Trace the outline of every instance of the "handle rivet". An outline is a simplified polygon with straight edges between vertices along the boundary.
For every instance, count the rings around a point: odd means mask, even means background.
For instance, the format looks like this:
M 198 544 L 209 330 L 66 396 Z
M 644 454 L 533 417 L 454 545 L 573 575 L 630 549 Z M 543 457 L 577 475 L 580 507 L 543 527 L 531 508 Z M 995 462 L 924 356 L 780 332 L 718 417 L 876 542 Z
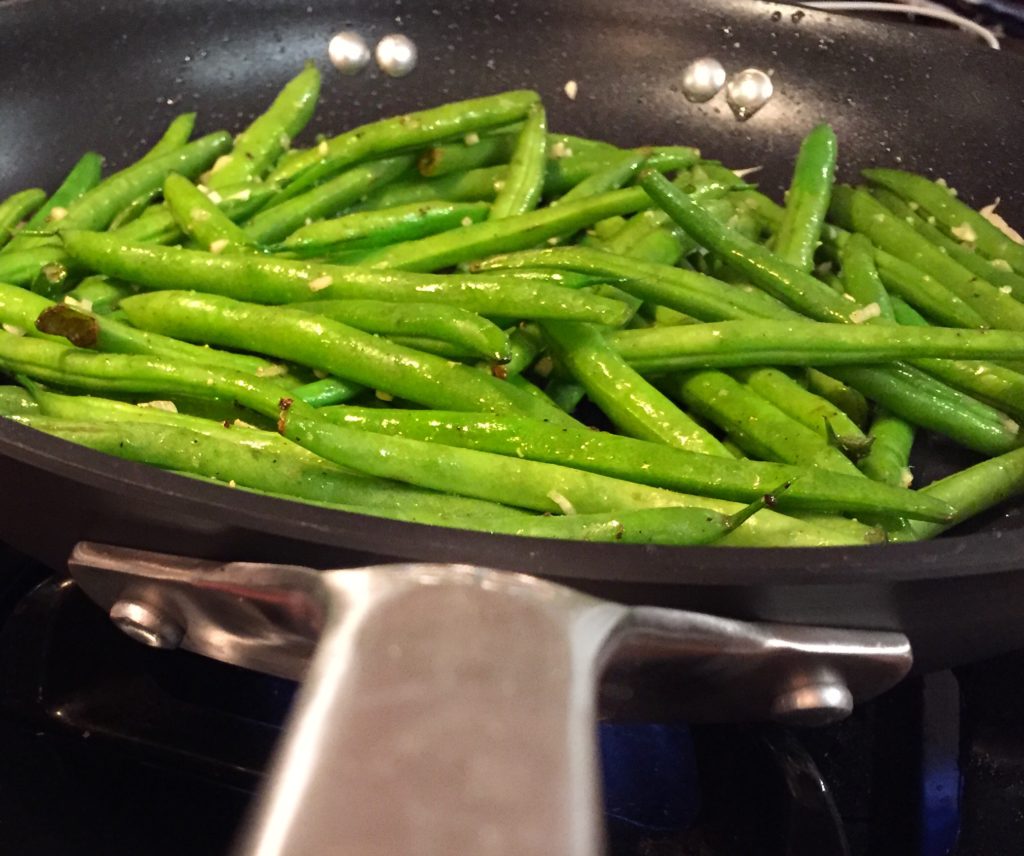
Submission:
M 174 649 L 179 647 L 184 635 L 183 628 L 158 610 L 144 603 L 131 600 L 119 600 L 111 607 L 109 615 L 114 624 L 127 635 L 136 641 L 151 647 L 163 649 Z

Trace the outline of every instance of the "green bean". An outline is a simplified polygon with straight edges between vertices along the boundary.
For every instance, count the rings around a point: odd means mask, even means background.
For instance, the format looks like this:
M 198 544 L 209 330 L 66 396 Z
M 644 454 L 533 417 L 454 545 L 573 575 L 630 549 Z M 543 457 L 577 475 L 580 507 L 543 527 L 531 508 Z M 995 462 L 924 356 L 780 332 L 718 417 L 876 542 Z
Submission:
M 290 147 L 292 139 L 299 134 L 311 118 L 318 99 L 320 87 L 320 73 L 312 63 L 308 63 L 302 71 L 286 84 L 269 108 L 236 137 L 231 153 L 221 157 L 211 170 L 207 183 L 212 188 L 217 189 L 231 184 L 262 178 L 273 166 L 282 152 Z
M 949 385 L 1020 419 L 1024 419 L 1024 375 L 1009 368 L 986 362 L 930 359 L 914 360 L 916 366 Z M 907 326 L 927 326 L 927 321 L 911 307 L 897 299 L 894 303 L 897 321 Z
M 808 369 L 802 372 L 802 378 L 812 392 L 830 402 L 841 410 L 856 424 L 862 428 L 868 424 L 870 405 L 862 393 L 855 389 L 830 376 L 815 369 Z
M 1008 329 L 1024 330 L 1024 305 L 978 277 L 945 254 L 903 220 L 895 215 L 863 189 L 836 188 L 830 213 L 840 226 L 854 229 L 868 236 L 876 245 L 934 277 L 979 314 L 989 326 Z
M 860 475 L 854 465 L 838 450 L 829 444 L 816 433 L 788 416 L 755 393 L 724 373 L 713 371 L 696 371 L 667 377 L 662 384 L 664 389 L 700 416 L 723 429 L 745 452 L 761 459 L 814 467 L 851 475 Z
M 1019 442 L 1019 426 L 996 411 L 989 409 L 988 415 L 979 414 L 977 407 L 965 408 L 966 395 L 958 399 L 936 395 L 933 387 L 923 382 L 928 376 L 892 366 L 883 373 L 865 367 L 835 366 L 829 372 L 859 390 L 885 408 L 912 423 L 946 435 L 962 445 L 984 454 L 999 455 L 1016 447 Z
M 589 398 L 621 431 L 634 437 L 662 442 L 670 446 L 723 456 L 727 454 L 716 439 L 635 372 L 607 343 L 596 328 L 565 322 L 543 324 L 544 331 L 558 360 L 585 389 Z
M 616 278 L 618 287 L 640 298 L 684 312 L 702 320 L 722 320 L 752 317 L 783 318 L 800 316 L 769 296 L 757 292 L 748 293 L 715 279 L 696 272 L 619 256 L 585 247 L 566 247 L 496 256 L 473 267 L 481 271 L 538 267 L 549 267 Z
M 875 256 L 878 272 L 887 290 L 914 306 L 929 317 L 945 325 L 970 328 L 986 326 L 984 317 L 959 297 L 935 279 L 912 265 L 882 250 L 876 250 Z
M 992 259 L 1003 259 L 1018 273 L 1024 275 L 1024 247 L 1018 244 L 976 211 L 961 201 L 947 188 L 916 175 L 896 170 L 875 168 L 862 171 L 866 178 L 873 183 L 887 188 L 905 199 L 918 205 L 949 230 L 955 229 L 968 236 L 973 236 L 973 242 L 982 253 Z
M 777 498 L 779 509 L 845 513 L 882 512 L 895 515 L 924 515 L 924 519 L 945 519 L 950 510 L 910 492 L 876 485 L 865 479 L 821 470 L 773 463 L 734 460 L 670 447 L 662 444 L 581 428 L 552 427 L 523 416 L 505 415 L 500 417 L 436 411 L 384 410 L 346 406 L 321 411 L 324 417 L 334 422 L 375 432 L 568 466 L 641 484 L 743 502 L 755 500 L 772 484 L 791 482 L 791 488 Z
M 67 207 L 101 181 L 102 157 L 94 152 L 87 152 L 76 163 L 58 188 L 45 204 L 40 207 L 26 223 L 23 231 L 33 231 L 43 229 L 50 221 L 52 215 L 55 223 L 65 216 Z M 6 252 L 15 252 L 46 244 L 49 238 L 19 234 L 1 251 Z
M 631 180 L 642 166 L 667 171 L 685 168 L 692 165 L 699 157 L 699 152 L 695 149 L 683 147 L 668 147 L 664 148 L 642 148 L 626 152 L 606 168 L 595 172 L 577 184 L 562 196 L 552 201 L 553 206 L 607 192 L 620 188 Z
M 503 132 L 480 136 L 474 140 L 470 134 L 463 142 L 440 144 L 432 147 L 421 154 L 417 162 L 418 171 L 426 178 L 438 177 L 458 172 L 505 163 L 510 159 L 515 149 L 517 137 L 514 133 Z M 547 158 L 555 159 L 600 153 L 605 155 L 617 153 L 619 149 L 606 143 L 565 135 L 547 134 Z
M 179 358 L 268 377 L 284 374 L 282 368 L 259 358 L 199 347 L 136 329 L 109 318 L 91 315 L 70 305 L 54 302 L 20 288 L 0 283 L 0 319 L 32 335 L 40 335 L 53 341 L 65 338 L 79 347 L 119 353 L 146 354 L 169 359 Z
M 412 162 L 412 156 L 404 155 L 371 162 L 354 168 L 302 194 L 259 212 L 244 225 L 244 231 L 258 244 L 269 244 L 282 240 L 300 227 L 314 220 L 335 215 L 374 188 L 385 185 L 408 169 Z
M 165 179 L 163 194 L 168 208 L 182 232 L 205 249 L 218 253 L 229 253 L 248 252 L 254 250 L 254 243 L 245 231 L 224 214 L 210 199 L 187 179 L 173 172 Z
M 207 292 L 262 303 L 294 303 L 316 298 L 405 300 L 453 305 L 488 316 L 584 320 L 613 325 L 626 322 L 630 310 L 619 302 L 577 292 L 554 284 L 557 280 L 538 278 L 512 278 L 507 275 L 483 274 L 444 276 L 386 272 L 253 256 L 222 256 L 170 247 L 125 244 L 112 235 L 80 232 L 63 236 L 66 248 L 73 256 L 92 269 L 152 289 L 190 287 Z
M 0 203 L 0 247 L 4 246 L 15 235 L 17 228 L 24 220 L 32 215 L 46 201 L 46 192 L 40 189 L 29 189 L 14 194 Z
M 755 285 L 792 307 L 816 320 L 849 323 L 850 312 L 858 308 L 809 274 L 788 264 L 764 247 L 740 235 L 717 221 L 659 173 L 644 171 L 638 181 L 655 202 L 698 242 L 745 276 Z
M 372 211 L 355 212 L 335 219 L 316 222 L 295 231 L 279 244 L 270 248 L 276 251 L 285 251 L 300 257 L 305 257 L 340 250 L 376 248 L 441 232 L 486 219 L 489 207 L 485 202 L 455 203 L 442 200 L 432 200 Z
M 807 390 L 785 373 L 775 368 L 753 368 L 736 371 L 733 375 L 759 396 L 772 404 L 788 416 L 816 432 L 824 439 L 839 438 L 842 445 L 853 447 L 866 445 L 866 438 L 858 425 L 844 412 L 829 401 Z
M 466 227 L 453 234 L 440 234 L 385 249 L 370 256 L 365 263 L 377 267 L 408 270 L 433 270 L 472 260 L 490 254 L 528 248 L 549 239 L 584 228 L 605 217 L 634 212 L 650 204 L 647 194 L 640 188 L 627 188 L 591 197 L 552 208 L 541 209 L 498 221 L 491 220 Z
M 802 142 L 794 170 L 793 179 L 787 195 L 784 215 L 775 237 L 774 250 L 779 257 L 796 268 L 809 273 L 814 267 L 814 253 L 820 240 L 821 228 L 828 210 L 836 164 L 837 148 L 836 137 L 830 125 L 822 124 L 813 129 Z
M 421 404 L 458 410 L 503 411 L 519 409 L 545 418 L 558 410 L 537 407 L 534 399 L 523 395 L 499 380 L 462 365 L 393 344 L 336 321 L 283 307 L 268 308 L 220 297 L 184 292 L 162 291 L 128 298 L 121 303 L 131 322 L 139 328 L 206 344 L 254 348 Z
M 429 180 L 399 179 L 367 195 L 365 199 L 351 206 L 350 212 L 370 211 L 441 199 L 450 202 L 483 202 L 493 200 L 507 172 L 506 165 L 465 171 Z
M 271 174 L 271 180 L 302 190 L 360 161 L 393 153 L 422 147 L 438 141 L 509 124 L 523 119 L 534 104 L 539 103 L 539 96 L 533 91 L 510 91 L 491 96 L 452 103 L 435 108 L 389 118 L 358 127 L 323 142 L 313 149 L 277 168 Z
M 763 507 L 766 503 L 764 498 L 731 516 L 698 508 L 667 508 L 631 511 L 609 515 L 605 514 L 519 517 L 509 520 L 495 518 L 486 526 L 489 531 L 528 537 L 553 538 L 599 542 L 690 546 L 711 544 L 719 540 Z
M 538 101 L 530 107 L 517 140 L 503 185 L 498 191 L 489 213 L 489 220 L 497 220 L 522 215 L 536 208 L 541 199 L 547 155 L 547 135 L 546 112 Z
M 188 143 L 194 129 L 196 117 L 195 113 L 180 114 L 173 120 L 160 138 L 140 160 L 140 162 L 148 161 L 173 151 Z M 122 209 L 111 222 L 109 228 L 116 229 L 136 219 L 151 203 L 160 192 L 159 188 L 153 188 L 137 197 Z
M 341 404 L 351 400 L 366 390 L 364 386 L 355 383 L 337 378 L 328 377 L 317 380 L 295 388 L 290 392 L 293 396 L 316 408 Z
M 116 230 L 113 234 L 118 238 L 130 243 L 144 243 L 167 244 L 174 243 L 182 238 L 182 233 L 167 205 L 153 205 L 136 220 Z M 258 210 L 277 192 L 274 187 L 251 184 L 243 187 L 226 188 L 222 191 L 211 191 L 205 195 L 230 219 L 236 223 Z
M 60 274 L 63 279 L 63 274 L 73 262 L 60 247 L 46 246 L 38 246 L 14 252 L 0 254 L 0 282 L 21 286 L 28 287 L 42 271 L 49 270 L 55 275 Z
M 857 302 L 866 307 L 874 305 L 878 307 L 879 317 L 890 321 L 894 318 L 892 304 L 876 269 L 874 259 L 874 248 L 868 239 L 862 235 L 854 234 L 840 247 L 840 256 L 842 268 L 842 283 L 847 291 Z
M 909 460 L 915 433 L 915 427 L 905 420 L 880 409 L 868 430 L 871 443 L 867 453 L 858 462 L 861 471 L 870 478 L 880 483 L 898 487 L 910 488 L 913 476 L 909 466 Z
M 1024 449 L 1018 449 L 974 465 L 927 486 L 919 493 L 941 499 L 950 504 L 955 510 L 954 517 L 943 523 L 929 523 L 914 521 L 893 534 L 894 540 L 921 540 L 933 537 L 966 520 L 1021 494 L 1024 489 Z
M 543 512 L 561 512 L 566 502 L 581 513 L 673 506 L 697 506 L 730 514 L 740 509 L 735 504 L 674 493 L 566 468 L 461 449 L 453 449 L 401 438 L 369 435 L 325 422 L 314 409 L 292 399 L 283 387 L 254 377 L 200 366 L 163 362 L 148 357 L 100 354 L 69 348 L 41 340 L 0 334 L 0 367 L 54 384 L 101 391 L 192 396 L 233 400 L 269 418 L 278 418 L 280 431 L 300 445 L 344 467 L 450 493 L 500 501 Z M 816 546 L 866 542 L 875 535 L 871 529 L 827 526 L 819 522 L 805 522 L 763 510 L 725 540 L 732 544 Z
M 61 232 L 75 230 L 106 228 L 120 210 L 138 196 L 154 188 L 162 187 L 164 179 L 171 171 L 193 177 L 204 169 L 231 144 L 229 135 L 218 131 L 187 144 L 176 151 L 131 166 L 110 176 L 68 206 L 66 216 L 57 223 L 57 230 Z
M 138 419 L 143 408 L 123 405 L 137 412 L 133 414 L 118 413 L 116 421 L 107 421 L 109 413 L 97 414 L 97 421 L 71 420 L 29 416 L 18 421 L 59 437 L 120 458 L 214 479 L 222 484 L 275 493 L 294 499 L 347 506 L 360 512 L 398 516 L 402 519 L 431 523 L 447 518 L 451 525 L 464 518 L 488 521 L 497 516 L 511 521 L 528 515 L 495 503 L 446 495 L 349 472 L 317 457 L 275 434 L 223 426 L 213 421 L 206 430 Z
M 1004 260 L 1002 266 L 997 266 L 971 247 L 952 238 L 936 226 L 930 223 L 899 196 L 883 188 L 873 188 L 871 192 L 874 197 L 896 215 L 901 217 L 924 237 L 944 251 L 956 262 L 982 279 L 1000 288 L 1005 293 L 1010 293 L 1019 301 L 1024 301 L 1024 277 L 1014 272 Z
M 446 307 L 429 304 L 358 300 L 333 300 L 290 304 L 291 308 L 330 318 L 365 332 L 389 336 L 398 335 L 435 339 L 461 346 L 473 355 L 498 362 L 505 362 L 511 357 L 509 336 L 497 326 L 476 314 L 454 307 Z
M 20 386 L 0 386 L 0 415 L 5 417 L 28 416 L 39 413 L 39 407 L 35 400 Z
M 645 373 L 660 373 L 698 368 L 773 365 L 838 365 L 879 363 L 913 357 L 938 357 L 972 359 L 1014 359 L 1024 356 L 1024 336 L 1014 331 L 990 330 L 967 330 L 931 327 L 909 328 L 864 324 L 842 325 L 800 321 L 745 320 L 678 326 L 617 331 L 609 337 L 610 344 L 632 365 Z

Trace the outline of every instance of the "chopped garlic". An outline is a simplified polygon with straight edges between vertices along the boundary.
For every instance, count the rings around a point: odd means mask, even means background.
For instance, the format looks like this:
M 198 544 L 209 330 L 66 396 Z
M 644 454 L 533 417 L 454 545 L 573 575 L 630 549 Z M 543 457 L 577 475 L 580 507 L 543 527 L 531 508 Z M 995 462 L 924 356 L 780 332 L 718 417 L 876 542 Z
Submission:
M 217 172 L 221 169 L 229 164 L 233 159 L 233 155 L 227 154 L 229 155 L 223 155 L 218 158 L 213 165 L 208 174 L 211 175 Z
M 255 426 L 248 423 L 240 419 L 236 418 L 232 424 L 236 427 L 251 429 L 255 429 Z
M 977 235 L 973 228 L 965 222 L 950 229 L 952 235 L 962 242 L 973 243 L 977 240 Z
M 228 198 L 229 200 L 248 201 L 251 197 L 251 189 L 245 188 L 233 194 Z
M 141 402 L 136 406 L 155 409 L 171 413 L 178 413 L 175 403 L 168 400 L 155 400 L 148 402 Z
M 480 142 L 480 137 L 478 133 L 474 132 L 470 132 L 464 136 L 464 144 L 467 146 L 474 146 Z
M 190 216 L 194 221 L 201 222 L 209 220 L 211 215 L 209 211 L 197 207 L 190 210 Z
M 69 294 L 64 296 L 63 301 L 64 304 L 80 309 L 86 312 L 92 312 L 93 304 L 91 300 L 85 299 L 80 300 L 75 298 Z
M 1009 225 L 995 210 L 1000 201 L 999 197 L 991 204 L 983 207 L 979 213 L 990 223 L 1012 240 L 1018 243 L 1024 244 L 1024 237 Z
M 1014 420 L 1008 417 L 1003 417 L 1002 423 L 1007 432 L 1013 434 L 1018 434 L 1020 429 L 1019 424 Z
M 473 219 L 469 216 L 464 216 L 460 222 L 463 227 L 469 226 L 473 224 Z
M 326 156 L 329 152 L 329 146 L 326 140 L 322 140 L 317 146 L 317 150 L 318 154 L 322 156 Z
M 493 182 L 493 186 L 496 193 L 500 192 L 504 189 L 505 185 L 505 180 L 496 180 Z
M 7 323 L 2 323 L 2 329 L 9 334 L 16 336 L 23 336 L 27 333 L 23 328 Z
M 393 395 L 383 390 L 375 390 L 375 397 L 380 400 L 387 402 L 393 401 L 394 397 Z
M 52 208 L 47 219 L 51 222 L 56 222 L 62 220 L 67 216 L 68 212 L 66 208 L 57 205 L 56 207 Z
M 560 240 L 558 236 L 553 236 L 547 239 L 547 245 L 554 246 L 558 244 Z
M 207 194 L 208 199 L 214 204 L 219 205 L 223 200 L 222 196 L 218 192 L 214 190 L 210 190 Z
M 291 144 L 291 140 L 287 133 L 282 133 L 279 135 L 278 140 L 279 146 L 286 151 L 290 148 Z
M 233 479 L 228 482 L 228 486 L 231 488 L 236 488 L 237 486 L 235 480 L 234 481 Z
M 571 100 L 575 100 L 578 93 L 578 83 L 574 80 L 568 80 L 564 86 L 564 91 L 567 97 Z
M 998 270 L 1006 272 L 1012 272 L 1013 270 L 1009 262 L 1001 258 L 989 260 L 991 265 Z
M 905 489 L 910 488 L 913 482 L 913 473 L 909 467 L 904 467 L 901 472 L 900 477 L 900 486 Z
M 763 169 L 763 166 L 755 166 L 747 168 L 741 168 L 732 170 L 734 175 L 739 178 L 743 178 L 748 175 L 756 173 Z
M 222 238 L 214 241 L 209 245 L 209 252 L 216 254 L 220 254 L 223 250 L 227 248 L 230 242 L 227 238 Z
M 877 302 L 873 302 L 849 314 L 850 319 L 853 324 L 861 324 L 871 319 L 882 316 L 880 305 Z
M 567 497 L 553 490 L 547 493 L 547 497 L 553 501 L 559 508 L 564 515 L 573 515 L 577 512 L 575 508 Z
M 1006 285 L 999 288 L 999 291 L 1005 294 L 1009 295 L 1013 293 L 1013 289 L 1010 285 Z
M 323 370 L 314 368 L 312 371 L 315 377 L 319 379 L 324 379 L 329 377 L 329 373 Z
M 573 150 L 562 140 L 557 140 L 550 148 L 548 154 L 551 159 L 560 159 L 573 156 Z
M 941 187 L 949 189 L 947 188 L 949 187 L 948 183 L 944 177 L 940 177 L 936 179 L 935 183 Z
M 271 364 L 273 365 L 259 367 L 256 372 L 257 376 L 262 378 L 271 377 L 277 377 L 286 374 L 287 370 L 285 366 L 278 364 Z
M 318 292 L 327 288 L 333 283 L 333 278 L 329 275 L 323 275 L 309 282 L 309 291 Z

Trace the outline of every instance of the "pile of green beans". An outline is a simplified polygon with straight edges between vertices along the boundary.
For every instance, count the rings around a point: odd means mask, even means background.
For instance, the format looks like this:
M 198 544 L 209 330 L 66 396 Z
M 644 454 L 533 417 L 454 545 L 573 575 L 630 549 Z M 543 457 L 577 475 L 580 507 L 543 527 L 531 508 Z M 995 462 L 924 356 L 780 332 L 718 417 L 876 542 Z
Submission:
M 1002 220 L 969 207 L 943 184 L 891 168 L 866 170 L 864 187 L 834 185 L 840 142 L 827 124 L 810 130 L 796 156 L 792 181 L 781 207 L 719 163 L 682 144 L 620 146 L 552 132 L 540 96 L 527 90 L 494 94 L 376 121 L 294 150 L 320 99 L 321 75 L 311 63 L 244 129 L 192 138 L 203 117 L 179 115 L 140 160 L 104 177 L 100 155 L 86 152 L 55 190 L 12 189 L 0 212 L 0 415 L 94 450 L 245 490 L 341 510 L 439 526 L 522 536 L 659 545 L 830 546 L 928 539 L 1024 490 L 1024 246 Z M 931 485 L 914 485 L 914 439 L 927 430 L 974 451 L 979 463 Z

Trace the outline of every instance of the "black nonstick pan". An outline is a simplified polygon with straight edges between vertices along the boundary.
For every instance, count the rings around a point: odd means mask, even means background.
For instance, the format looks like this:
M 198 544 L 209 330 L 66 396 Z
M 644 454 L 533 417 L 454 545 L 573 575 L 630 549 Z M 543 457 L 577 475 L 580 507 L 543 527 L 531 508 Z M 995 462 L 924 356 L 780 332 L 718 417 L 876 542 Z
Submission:
M 1018 153 L 1024 130 L 1024 64 L 953 31 L 862 21 L 762 2 L 669 0 L 510 0 L 506 2 L 343 2 L 272 0 L 6 0 L 0 3 L 0 193 L 24 186 L 52 186 L 81 151 L 95 147 L 117 165 L 137 157 L 174 113 L 196 109 L 203 129 L 240 128 L 310 56 L 324 67 L 326 84 L 312 132 L 330 131 L 401 111 L 507 88 L 532 87 L 543 93 L 553 128 L 629 143 L 687 143 L 736 167 L 764 166 L 758 181 L 774 195 L 785 185 L 799 140 L 817 121 L 831 120 L 841 142 L 842 176 L 852 177 L 861 166 L 896 164 L 949 178 L 965 198 L 980 204 L 1001 196 L 1003 215 L 1024 223 L 1024 163 Z M 617 602 L 678 607 L 732 618 L 896 631 L 909 635 L 919 667 L 932 669 L 1024 645 L 1024 518 L 1017 506 L 1005 508 L 967 529 L 927 544 L 829 549 L 654 548 L 563 543 L 458 532 L 319 509 L 221 488 L 104 456 L 2 421 L 0 432 L 0 538 L 58 568 L 80 540 L 226 560 L 250 560 L 336 568 L 397 559 L 469 563 L 538 575 Z M 732 71 L 751 66 L 772 70 L 777 94 L 753 119 L 740 124 L 720 98 L 703 105 L 689 104 L 679 91 L 680 71 L 692 58 L 714 54 Z M 394 30 L 409 34 L 419 46 L 420 65 L 409 77 L 392 80 L 371 69 L 356 77 L 339 76 L 326 61 L 327 40 L 340 29 L 357 29 L 370 41 Z M 919 480 L 970 460 L 938 441 L 924 444 L 916 465 Z M 574 101 L 563 93 L 569 79 L 579 84 Z

